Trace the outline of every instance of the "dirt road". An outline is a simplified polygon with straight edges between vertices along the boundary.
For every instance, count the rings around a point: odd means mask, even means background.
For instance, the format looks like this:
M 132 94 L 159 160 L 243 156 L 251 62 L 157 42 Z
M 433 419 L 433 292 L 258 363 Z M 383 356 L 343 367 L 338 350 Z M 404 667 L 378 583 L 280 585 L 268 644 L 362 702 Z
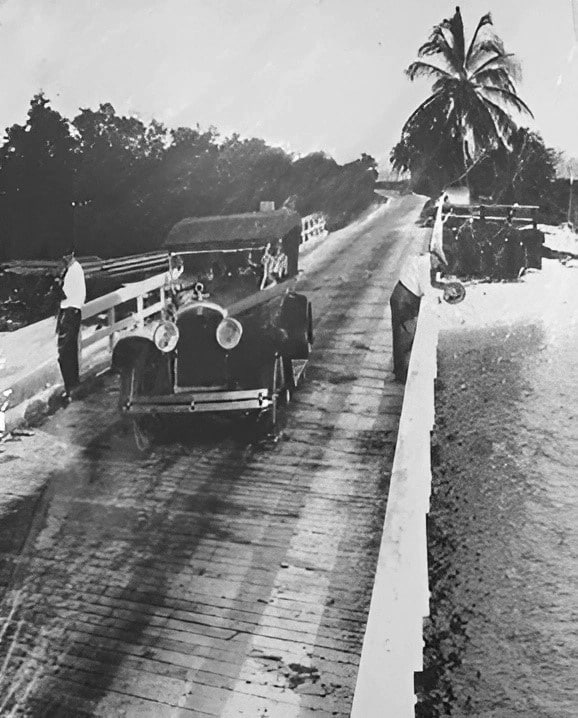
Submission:
M 4 519 L 0 533 L 2 616 L 12 615 L 0 644 L 7 661 L 0 691 L 0 713 L 18 703 L 35 716 L 274 716 L 349 716 L 379 543 L 403 390 L 390 374 L 391 344 L 387 302 L 404 255 L 421 247 L 428 232 L 413 225 L 422 203 L 417 197 L 397 198 L 362 222 L 335 235 L 307 257 L 301 286 L 315 306 L 316 340 L 307 378 L 282 418 L 282 430 L 276 439 L 258 445 L 247 428 L 224 420 L 185 423 L 179 435 L 144 458 L 133 453 L 116 412 L 116 378 L 105 377 L 97 391 L 54 415 L 33 435 L 7 445 L 1 456 Z

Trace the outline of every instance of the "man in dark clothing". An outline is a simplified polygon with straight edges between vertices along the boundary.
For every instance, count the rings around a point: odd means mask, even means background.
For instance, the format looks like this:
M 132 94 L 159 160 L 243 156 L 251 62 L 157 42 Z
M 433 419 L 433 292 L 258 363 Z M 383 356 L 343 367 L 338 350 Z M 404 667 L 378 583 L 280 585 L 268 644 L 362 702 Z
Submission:
M 444 265 L 443 260 L 434 252 L 416 256 L 412 256 L 403 264 L 398 283 L 393 290 L 390 300 L 392 327 L 393 349 L 393 361 L 396 380 L 402 383 L 406 381 L 409 362 L 422 297 L 433 289 L 444 289 L 447 285 L 437 280 L 437 273 Z
M 70 249 L 63 257 L 64 270 L 59 282 L 62 297 L 57 322 L 58 348 L 58 359 L 64 383 L 65 392 L 62 397 L 69 403 L 71 399 L 71 392 L 79 383 L 79 369 L 78 340 L 81 322 L 81 310 L 86 298 L 86 290 L 84 274 L 81 266 L 75 258 L 74 250 Z

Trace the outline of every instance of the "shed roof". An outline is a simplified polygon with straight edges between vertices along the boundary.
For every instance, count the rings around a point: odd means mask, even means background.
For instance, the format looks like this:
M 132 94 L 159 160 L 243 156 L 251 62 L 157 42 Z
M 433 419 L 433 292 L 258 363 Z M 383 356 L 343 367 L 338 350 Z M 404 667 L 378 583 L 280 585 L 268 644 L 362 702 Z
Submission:
M 201 251 L 208 250 L 240 249 L 253 247 L 264 246 L 267 242 L 283 238 L 294 228 L 300 226 L 301 218 L 297 212 L 287 209 L 281 209 L 275 211 L 213 216 L 196 218 L 186 218 L 174 225 L 163 245 L 166 249 L 174 251 L 193 250 Z

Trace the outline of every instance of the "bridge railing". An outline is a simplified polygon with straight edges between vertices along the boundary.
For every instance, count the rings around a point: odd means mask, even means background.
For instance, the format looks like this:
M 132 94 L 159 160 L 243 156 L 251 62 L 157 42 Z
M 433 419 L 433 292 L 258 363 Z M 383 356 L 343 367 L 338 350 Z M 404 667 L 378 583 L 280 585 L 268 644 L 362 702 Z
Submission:
M 302 228 L 301 233 L 302 242 L 304 243 L 312 239 L 327 236 L 328 232 L 326 228 L 326 217 L 321 213 L 315 213 L 301 218 L 301 224 Z
M 82 310 L 82 324 L 79 344 L 81 365 L 89 349 L 94 353 L 95 348 L 111 351 L 118 333 L 137 327 L 144 327 L 146 320 L 162 312 L 165 302 L 166 274 L 162 273 L 139 282 L 132 283 L 113 292 L 97 298 L 85 304 Z
M 535 230 L 537 227 L 539 206 L 529 205 L 472 204 L 470 205 L 449 205 L 453 210 L 449 217 L 450 225 L 457 220 L 473 219 L 482 222 L 488 221 L 499 222 L 507 222 L 513 224 L 527 224 L 531 223 Z
M 26 420 L 28 406 L 50 401 L 50 395 L 57 390 L 61 383 L 60 371 L 58 367 L 54 316 L 12 332 L 5 333 L 0 336 L 0 434 Z M 110 365 L 114 343 L 121 332 L 144 326 L 147 321 L 160 314 L 164 305 L 166 274 L 163 273 L 126 286 L 89 302 L 83 307 L 79 346 L 80 371 L 83 378 L 106 370 Z
M 432 305 L 422 300 L 406 385 L 375 580 L 363 645 L 351 716 L 355 718 L 415 718 L 414 672 L 423 671 L 423 620 L 429 613 L 429 594 L 426 523 L 431 486 L 431 433 L 435 419 L 434 382 L 437 371 L 437 325 Z
M 93 278 L 101 276 L 109 278 L 118 276 L 127 277 L 131 275 L 155 272 L 158 273 L 168 266 L 168 251 L 156 251 L 146 253 L 103 260 L 98 257 L 78 257 L 83 268 L 86 278 Z M 0 263 L 0 269 L 6 269 L 11 271 L 26 272 L 49 273 L 56 276 L 62 272 L 62 263 L 57 260 L 32 260 L 21 259 L 7 261 Z
M 128 276 L 132 274 L 155 271 L 159 271 L 168 266 L 168 252 L 164 251 L 158 251 L 137 255 L 133 255 L 105 260 L 98 260 L 91 264 L 90 262 L 82 265 L 88 276 L 98 276 L 99 273 L 104 273 L 108 276 L 117 276 L 119 275 Z

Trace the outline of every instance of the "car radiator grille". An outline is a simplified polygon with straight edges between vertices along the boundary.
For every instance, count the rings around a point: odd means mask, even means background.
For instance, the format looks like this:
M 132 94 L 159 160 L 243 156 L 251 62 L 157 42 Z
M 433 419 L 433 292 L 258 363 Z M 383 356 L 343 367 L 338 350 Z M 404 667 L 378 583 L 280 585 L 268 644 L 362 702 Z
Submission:
M 221 319 L 221 315 L 215 311 L 206 310 L 201 313 L 188 312 L 179 318 L 177 323 L 180 335 L 177 350 L 176 373 L 176 384 L 178 388 L 202 386 L 225 386 L 227 382 L 226 356 L 224 351 L 218 344 L 216 338 L 216 329 Z

